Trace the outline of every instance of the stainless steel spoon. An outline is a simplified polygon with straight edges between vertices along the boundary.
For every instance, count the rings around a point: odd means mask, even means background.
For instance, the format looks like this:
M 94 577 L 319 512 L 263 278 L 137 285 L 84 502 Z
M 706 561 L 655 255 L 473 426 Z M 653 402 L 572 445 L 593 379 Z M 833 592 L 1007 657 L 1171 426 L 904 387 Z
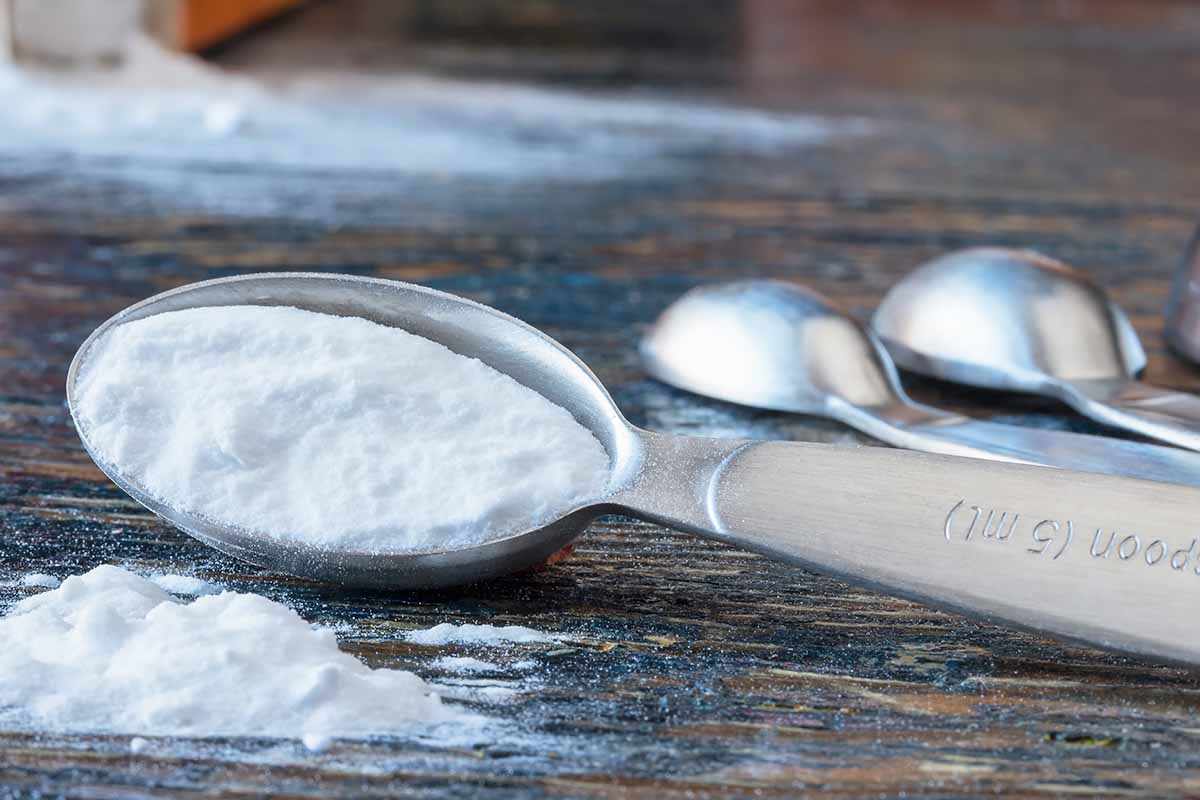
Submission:
M 1022 427 L 971 419 L 914 402 L 904 393 L 895 366 L 882 345 L 866 327 L 822 296 L 794 284 L 767 280 L 749 280 L 699 287 L 684 294 L 660 315 L 642 340 L 640 350 L 647 372 L 664 382 L 700 394 L 753 407 L 830 417 L 895 446 L 930 452 L 1123 475 L 1194 485 L 1200 484 L 1200 455 L 1180 450 L 1103 437 Z
M 1035 252 L 995 248 L 976 248 L 953 253 L 923 265 L 891 289 L 874 315 L 872 326 L 898 364 L 912 371 L 970 385 L 1053 396 L 1097 421 L 1194 450 L 1200 450 L 1200 397 L 1141 383 L 1133 377 L 1146 366 L 1146 356 L 1128 319 L 1085 274 Z
M 228 278 L 182 287 L 134 305 L 105 322 L 80 348 L 68 374 L 67 397 L 74 408 L 76 379 L 94 341 L 114 326 L 162 312 L 194 307 L 247 304 L 288 305 L 321 312 L 360 316 L 408 330 L 487 363 L 564 407 L 595 434 L 611 456 L 611 475 L 604 495 L 546 525 L 481 545 L 395 554 L 337 551 L 283 544 L 277 539 L 226 526 L 161 503 L 121 473 L 120 465 L 96 462 L 120 486 L 153 511 L 195 537 L 233 555 L 299 575 L 395 589 L 457 584 L 506 573 L 534 564 L 573 540 L 598 513 L 625 513 L 760 552 L 787 561 L 941 606 L 1102 646 L 1191 663 L 1200 663 L 1200 578 L 1193 522 L 1200 495 L 1195 489 L 1146 481 L 875 448 L 841 448 L 812 444 L 704 439 L 650 433 L 628 424 L 596 377 L 571 353 L 539 331 L 493 309 L 454 296 L 398 282 L 324 274 L 286 273 Z M 1089 548 L 1094 530 L 1116 533 L 1098 557 Z

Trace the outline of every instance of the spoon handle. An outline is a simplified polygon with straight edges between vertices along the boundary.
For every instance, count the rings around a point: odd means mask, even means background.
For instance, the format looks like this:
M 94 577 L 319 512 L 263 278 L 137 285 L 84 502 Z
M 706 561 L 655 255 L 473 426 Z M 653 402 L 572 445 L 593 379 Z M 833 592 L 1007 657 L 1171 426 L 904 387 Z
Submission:
M 854 427 L 895 446 L 918 451 L 1108 474 L 1196 486 L 1200 485 L 1200 455 L 1178 449 L 1107 437 L 1026 427 L 973 419 L 909 401 L 878 408 L 851 407 L 836 416 Z
M 1118 383 L 1106 382 L 1076 382 L 1062 386 L 1063 399 L 1079 412 L 1100 422 L 1189 449 L 1200 450 L 1200 396 L 1162 388 L 1132 380 Z
M 647 456 L 641 480 L 616 502 L 632 513 L 864 585 L 945 608 L 1094 645 L 1191 664 L 1200 664 L 1200 547 L 1194 524 L 1200 493 L 1191 488 L 1123 478 L 866 447 L 842 448 L 818 444 L 694 439 L 646 434 Z

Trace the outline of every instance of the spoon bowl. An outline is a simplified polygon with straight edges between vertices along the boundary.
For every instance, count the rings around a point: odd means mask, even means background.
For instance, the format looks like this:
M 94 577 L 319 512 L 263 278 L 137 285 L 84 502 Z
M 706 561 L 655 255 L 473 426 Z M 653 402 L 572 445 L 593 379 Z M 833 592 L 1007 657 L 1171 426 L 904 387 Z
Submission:
M 735 403 L 772 410 L 825 416 L 836 414 L 838 406 L 890 406 L 904 397 L 894 365 L 880 345 L 862 331 L 861 325 L 823 297 L 796 284 L 770 280 L 746 280 L 699 287 L 688 292 L 666 309 L 643 338 L 640 347 L 643 363 L 652 376 L 695 393 Z
M 77 378 L 92 345 L 112 327 L 157 314 L 191 308 L 233 305 L 289 306 L 333 315 L 362 317 L 437 341 L 461 355 L 477 358 L 562 406 L 593 433 L 608 453 L 613 467 L 605 495 L 627 482 L 639 459 L 640 443 L 604 388 L 586 366 L 564 347 L 530 326 L 473 301 L 411 284 L 352 276 L 311 273 L 274 273 L 226 278 L 192 284 L 160 294 L 123 310 L 102 324 L 81 346 L 68 370 L 67 399 L 74 414 Z M 243 560 L 295 574 L 357 585 L 415 588 L 453 585 L 510 573 L 541 562 L 578 536 L 600 509 L 594 506 L 579 508 L 540 529 L 520 532 L 476 546 L 424 552 L 377 553 L 322 549 L 283 539 L 274 539 L 164 505 L 113 465 L 102 460 L 89 443 L 86 430 L 79 425 L 84 446 L 105 475 L 144 506 L 201 541 Z
M 948 380 L 986 388 L 1027 392 L 1055 397 L 1096 421 L 1193 450 L 1200 450 L 1200 397 L 1145 384 L 1134 378 L 1146 365 L 1146 355 L 1128 318 L 1089 277 L 1060 262 L 1030 251 L 977 247 L 941 257 L 917 269 L 888 292 L 873 319 L 873 327 L 897 363 L 910 370 Z
M 873 317 L 872 325 L 898 363 L 917 372 L 993 389 L 1029 392 L 1052 391 L 1071 381 L 1127 380 L 1143 370 L 1147 359 L 1130 321 L 1087 276 L 1055 260 L 1034 252 L 994 248 L 974 248 L 942 256 L 916 270 L 890 290 Z

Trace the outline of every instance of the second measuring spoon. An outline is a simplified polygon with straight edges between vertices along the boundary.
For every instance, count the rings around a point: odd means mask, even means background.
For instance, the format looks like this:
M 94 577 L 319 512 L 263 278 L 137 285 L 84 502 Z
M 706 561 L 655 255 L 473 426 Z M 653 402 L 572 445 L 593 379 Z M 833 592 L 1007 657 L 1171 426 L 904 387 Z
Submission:
M 873 319 L 872 326 L 898 364 L 912 371 L 975 386 L 1052 396 L 1097 421 L 1194 450 L 1200 450 L 1200 397 L 1142 383 L 1133 377 L 1146 366 L 1146 356 L 1128 319 L 1087 276 L 1055 260 L 1030 251 L 995 248 L 975 248 L 952 253 L 925 264 L 889 290 Z
M 696 288 L 683 296 L 663 312 L 641 342 L 641 356 L 649 373 L 662 381 L 696 393 L 752 407 L 830 417 L 895 446 L 922 451 L 1123 475 L 1184 484 L 1200 485 L 1200 456 L 1169 448 L 1088 435 L 1021 427 L 972 419 L 913 402 L 902 389 L 896 369 L 883 346 L 863 325 L 825 298 L 791 283 L 767 280 L 749 280 Z

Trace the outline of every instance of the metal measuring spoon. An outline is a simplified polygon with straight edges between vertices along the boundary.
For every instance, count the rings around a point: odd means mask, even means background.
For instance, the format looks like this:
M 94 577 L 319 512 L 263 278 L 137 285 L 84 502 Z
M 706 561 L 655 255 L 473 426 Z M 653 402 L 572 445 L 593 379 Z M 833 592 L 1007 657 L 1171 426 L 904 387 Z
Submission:
M 897 363 L 908 370 L 956 382 L 982 387 L 1039 394 L 1059 399 L 1097 421 L 1194 450 L 1200 450 L 1200 397 L 1139 382 L 1133 377 L 1146 366 L 1146 356 L 1129 320 L 1087 276 L 1055 260 L 1030 251 L 978 247 L 956 252 L 925 264 L 891 288 L 875 314 L 871 324 Z
M 1176 571 L 1171 553 L 1189 547 L 1197 490 L 1153 482 L 876 448 L 839 448 L 826 445 L 689 438 L 642 431 L 626 421 L 596 377 L 569 351 L 532 327 L 488 307 L 447 294 L 399 282 L 326 274 L 286 273 L 227 278 L 185 286 L 134 305 L 105 322 L 80 348 L 68 374 L 67 399 L 74 407 L 77 375 L 95 340 L 116 325 L 163 312 L 196 307 L 246 304 L 287 305 L 325 313 L 360 316 L 435 340 L 461 354 L 478 358 L 565 408 L 594 433 L 611 457 L 611 474 L 603 495 L 546 525 L 483 544 L 442 550 L 383 554 L 298 546 L 201 518 L 158 501 L 88 449 L 108 476 L 145 506 L 198 539 L 245 560 L 306 576 L 394 589 L 458 584 L 515 571 L 539 562 L 575 538 L 598 514 L 623 512 L 937 605 L 1098 645 L 1200 664 L 1200 625 L 1193 612 L 1200 600 L 1200 576 L 1192 573 L 1193 552 Z M 1099 527 L 1120 532 L 1119 544 L 1102 560 L 1089 554 L 1089 532 Z
M 1195 485 L 1200 484 L 1200 456 L 1174 449 L 1096 436 L 1023 427 L 972 419 L 913 402 L 903 390 L 896 368 L 882 345 L 867 328 L 826 298 L 794 284 L 769 280 L 749 280 L 699 287 L 688 292 L 664 310 L 642 340 L 640 350 L 647 372 L 664 382 L 699 394 L 749 406 L 832 418 L 890 444 L 914 450 L 1114 474 Z

